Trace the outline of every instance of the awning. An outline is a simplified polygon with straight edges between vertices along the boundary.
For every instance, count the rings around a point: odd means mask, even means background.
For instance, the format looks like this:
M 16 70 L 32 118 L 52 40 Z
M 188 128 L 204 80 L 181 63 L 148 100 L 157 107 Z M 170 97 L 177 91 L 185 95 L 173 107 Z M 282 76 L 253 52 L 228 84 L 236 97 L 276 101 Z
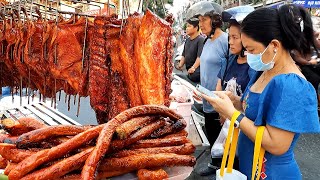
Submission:
M 320 0 L 293 0 L 293 4 L 299 5 L 304 7 L 307 8 L 320 8 Z
M 268 5 L 265 7 L 277 9 L 283 5 L 287 3 L 284 1 L 280 2 L 279 2 Z

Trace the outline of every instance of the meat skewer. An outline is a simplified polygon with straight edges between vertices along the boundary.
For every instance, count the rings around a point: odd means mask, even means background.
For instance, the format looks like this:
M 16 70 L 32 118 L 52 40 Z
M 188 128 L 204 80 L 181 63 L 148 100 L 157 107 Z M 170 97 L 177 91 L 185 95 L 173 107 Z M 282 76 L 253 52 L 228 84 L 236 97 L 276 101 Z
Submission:
M 154 147 L 159 147 L 174 146 L 183 144 L 189 142 L 189 140 L 184 136 L 177 136 L 175 137 L 164 138 L 152 139 L 147 139 L 141 140 L 137 142 L 133 145 L 130 146 L 130 149 L 149 148 Z
M 103 129 L 103 125 L 100 125 L 95 127 L 81 133 L 75 136 L 64 143 L 61 144 L 50 149 L 46 149 L 38 152 L 25 159 L 18 164 L 16 168 L 11 171 L 9 175 L 9 178 L 13 180 L 17 180 L 21 178 L 39 166 L 52 160 L 59 158 L 63 156 L 69 152 L 79 147 L 92 139 L 96 138 L 99 134 L 102 129 Z
M 30 156 L 38 151 L 39 151 L 39 149 L 27 150 L 17 149 L 15 145 L 3 143 L 0 143 L 0 152 L 1 156 L 8 160 L 12 161 L 10 162 L 18 163 L 25 159 L 26 158 Z
M 99 171 L 109 171 L 122 170 L 124 169 L 133 171 L 135 170 L 147 168 L 172 167 L 170 166 L 194 166 L 196 162 L 196 161 L 195 157 L 188 155 L 179 155 L 171 153 L 161 153 L 157 154 L 141 154 L 135 155 L 119 158 L 109 158 L 102 161 L 100 168 L 99 166 Z
M 178 120 L 172 124 L 168 123 L 167 125 L 162 128 L 157 130 L 153 133 L 151 135 L 152 138 L 157 138 L 167 134 L 170 134 L 178 132 L 184 129 L 186 126 L 187 125 L 185 120 L 184 119 L 180 119 Z
M 5 169 L 4 174 L 7 175 L 9 174 L 11 170 L 15 168 L 17 165 L 17 163 L 11 162 L 9 162 Z
M 156 114 L 169 116 L 171 118 L 176 119 L 180 119 L 180 115 L 177 114 L 172 110 L 164 106 L 150 105 L 145 105 L 141 106 L 134 107 L 123 112 L 118 115 L 104 126 L 98 138 L 96 147 L 87 159 L 82 171 L 82 179 L 87 179 L 85 180 L 93 179 L 101 160 L 104 155 L 109 149 L 112 136 L 118 126 L 123 123 L 134 117 L 145 115 L 149 115 Z
M 116 130 L 116 132 L 119 138 L 121 139 L 125 139 L 133 132 L 138 129 L 142 127 L 146 124 L 152 122 L 150 121 L 157 120 L 155 119 L 159 117 L 151 116 L 147 116 L 143 117 L 140 117 L 134 118 L 120 125 Z
M 104 171 L 98 172 L 97 177 L 97 179 L 100 179 L 113 177 L 125 174 L 131 172 L 130 170 L 120 170 L 116 171 Z M 81 178 L 81 174 L 68 174 L 68 175 L 61 177 L 55 180 L 80 180 Z
M 55 179 L 65 175 L 71 171 L 79 169 L 83 164 L 85 160 L 89 155 L 93 148 L 88 148 L 88 149 L 81 152 L 68 158 L 66 158 L 59 162 L 48 167 L 34 172 L 27 175 L 20 180 L 31 180 L 35 179 L 40 180 L 44 180 Z
M 119 158 L 128 156 L 133 155 L 146 153 L 150 154 L 167 153 L 173 153 L 183 155 L 188 155 L 194 153 L 195 149 L 195 146 L 191 143 L 188 143 L 178 146 L 160 147 L 148 148 L 135 149 L 130 150 L 123 150 L 118 152 L 111 155 L 109 156 Z
M 168 179 L 169 177 L 169 176 L 163 169 L 151 170 L 144 169 L 140 169 L 139 171 L 138 169 L 137 175 L 139 180 L 147 180 L 154 179 L 161 180 Z
M 128 138 L 124 140 L 114 140 L 111 145 L 111 146 L 114 151 L 122 149 L 144 138 L 148 137 L 151 133 L 165 125 L 165 120 L 161 119 L 163 120 L 160 120 L 153 122 L 150 124 L 142 128 L 133 134 Z
M 32 117 L 22 117 L 17 120 L 19 123 L 25 127 L 33 130 L 43 128 L 48 126 L 43 123 L 43 122 Z
M 1 156 L 0 157 L 0 168 L 2 169 L 6 168 L 6 167 L 8 164 L 8 160 L 4 158 Z
M 183 131 L 180 131 L 176 133 L 165 136 L 164 138 L 168 138 L 172 137 L 183 136 L 187 137 L 188 136 L 188 132 L 185 130 L 181 130 Z
M 88 129 L 88 127 L 86 126 L 63 125 L 58 125 L 56 126 L 51 126 L 31 131 L 20 136 L 17 141 L 16 144 L 18 148 L 25 148 L 29 146 L 30 144 L 40 142 L 53 137 L 62 136 L 73 136 L 78 134 Z

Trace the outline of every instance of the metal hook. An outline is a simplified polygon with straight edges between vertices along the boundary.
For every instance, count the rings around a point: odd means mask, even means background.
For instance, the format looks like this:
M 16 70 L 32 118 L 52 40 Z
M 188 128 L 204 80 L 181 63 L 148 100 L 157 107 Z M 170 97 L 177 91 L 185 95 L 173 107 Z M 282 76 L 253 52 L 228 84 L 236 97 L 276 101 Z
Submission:
M 139 3 L 137 11 L 139 14 L 140 11 L 140 7 L 142 12 L 142 10 L 143 0 L 139 0 Z
M 84 68 L 84 64 L 85 56 L 86 42 L 87 35 L 88 21 L 88 17 L 86 16 L 85 26 L 84 35 L 83 49 L 82 56 L 82 71 Z
M 121 6 L 122 9 L 121 14 L 122 12 L 121 17 L 121 21 L 120 34 L 119 36 L 121 36 L 123 28 L 124 20 L 124 6 L 123 1 L 125 0 L 120 1 L 123 3 L 121 3 L 122 7 Z

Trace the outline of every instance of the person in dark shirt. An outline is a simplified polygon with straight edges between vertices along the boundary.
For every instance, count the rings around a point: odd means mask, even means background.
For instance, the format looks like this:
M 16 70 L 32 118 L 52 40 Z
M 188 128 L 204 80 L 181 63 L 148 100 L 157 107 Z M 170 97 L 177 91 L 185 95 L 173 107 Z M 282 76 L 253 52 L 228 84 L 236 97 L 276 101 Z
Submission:
M 245 51 L 242 45 L 240 37 L 241 36 L 240 31 L 240 24 L 234 20 L 230 20 L 229 23 L 230 24 L 229 31 L 229 42 L 231 55 L 229 57 L 228 62 L 229 60 L 228 66 L 223 73 L 223 67 L 218 74 L 218 81 L 216 89 L 218 91 L 229 91 L 233 93 L 233 95 L 241 97 L 243 94 L 249 82 L 250 78 L 256 72 L 248 66 L 246 55 L 244 53 Z
M 318 37 L 318 33 L 314 33 L 314 43 L 312 48 L 311 46 L 312 51 L 311 53 L 304 55 L 300 52 L 297 50 L 291 50 L 290 53 L 291 56 L 301 70 L 301 71 L 306 78 L 314 87 L 318 95 L 318 107 L 320 107 L 320 97 L 319 93 L 320 81 L 320 67 L 319 62 L 320 64 L 320 59 L 318 55 L 318 51 L 317 49 L 319 48 L 320 44 Z
M 204 43 L 204 37 L 201 36 L 199 30 L 199 19 L 197 18 L 192 18 L 188 20 L 187 21 L 187 25 L 186 32 L 189 37 L 186 41 L 182 55 L 182 57 L 178 66 L 179 69 L 181 70 L 184 64 L 186 65 L 186 68 L 188 72 L 188 77 L 191 81 L 196 82 L 200 82 L 200 57 Z

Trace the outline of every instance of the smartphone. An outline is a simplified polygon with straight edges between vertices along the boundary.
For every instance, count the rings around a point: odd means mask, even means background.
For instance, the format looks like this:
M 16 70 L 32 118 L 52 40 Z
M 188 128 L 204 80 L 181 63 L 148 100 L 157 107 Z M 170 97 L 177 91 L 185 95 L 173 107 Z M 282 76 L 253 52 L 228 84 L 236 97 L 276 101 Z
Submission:
M 210 97 L 214 98 L 218 97 L 214 94 L 214 92 L 209 90 L 198 84 L 196 87 L 197 90 L 202 93 Z

